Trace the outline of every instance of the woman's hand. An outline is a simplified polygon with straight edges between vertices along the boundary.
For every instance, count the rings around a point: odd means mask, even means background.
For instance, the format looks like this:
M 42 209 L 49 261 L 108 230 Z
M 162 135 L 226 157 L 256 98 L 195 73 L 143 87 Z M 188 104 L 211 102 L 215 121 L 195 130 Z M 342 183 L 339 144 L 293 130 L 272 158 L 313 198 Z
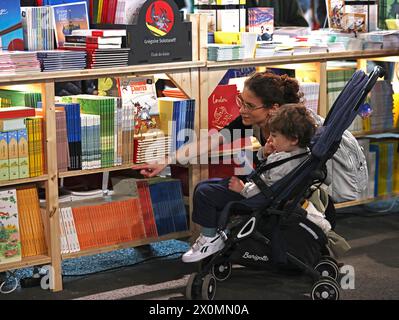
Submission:
M 229 182 L 228 186 L 229 190 L 239 193 L 243 190 L 244 186 L 244 182 L 235 176 L 232 176 Z
M 166 168 L 167 164 L 166 163 L 162 164 L 156 163 L 147 163 L 145 164 L 140 164 L 132 166 L 132 169 L 135 170 L 140 170 L 140 174 L 148 178 L 153 177 L 157 175 Z

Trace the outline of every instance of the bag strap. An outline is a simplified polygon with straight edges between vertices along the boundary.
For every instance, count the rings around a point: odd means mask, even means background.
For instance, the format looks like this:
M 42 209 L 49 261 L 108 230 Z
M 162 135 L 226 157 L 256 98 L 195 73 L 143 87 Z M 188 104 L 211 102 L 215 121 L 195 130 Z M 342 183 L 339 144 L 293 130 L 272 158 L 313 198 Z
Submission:
M 281 165 L 289 161 L 303 157 L 310 154 L 309 152 L 304 152 L 306 153 L 302 153 L 283 159 L 267 164 L 260 165 L 252 174 L 247 177 L 247 181 L 252 180 L 260 190 L 267 198 L 271 199 L 274 197 L 274 193 L 271 189 L 271 188 L 267 186 L 265 182 L 261 179 L 260 175 L 264 172 L 271 169 Z
M 259 175 L 266 171 L 281 165 L 289 161 L 303 157 L 310 154 L 310 152 L 305 152 L 286 158 L 270 163 L 264 163 L 259 166 L 256 170 L 247 177 L 247 181 L 252 180 L 255 175 Z

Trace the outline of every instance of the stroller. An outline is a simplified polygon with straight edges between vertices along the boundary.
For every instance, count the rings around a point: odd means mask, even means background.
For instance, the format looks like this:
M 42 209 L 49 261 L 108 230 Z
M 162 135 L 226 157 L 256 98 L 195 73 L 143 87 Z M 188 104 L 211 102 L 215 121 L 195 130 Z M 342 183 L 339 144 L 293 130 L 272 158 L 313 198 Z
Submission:
M 383 70 L 377 66 L 368 77 L 363 71 L 356 71 L 337 98 L 326 118 L 322 127 L 319 127 L 311 143 L 311 153 L 303 155 L 303 161 L 287 175 L 269 187 L 260 179 L 260 173 L 278 164 L 260 165 L 251 177 L 265 196 L 265 202 L 263 208 L 254 210 L 244 206 L 239 202 L 230 202 L 218 219 L 218 231 L 225 241 L 225 248 L 202 261 L 198 273 L 191 274 L 186 287 L 186 298 L 212 300 L 215 296 L 217 281 L 224 281 L 230 277 L 233 263 L 243 266 L 267 269 L 271 267 L 279 270 L 300 271 L 309 274 L 314 283 L 311 292 L 311 299 L 316 300 L 339 300 L 339 267 L 337 261 L 331 256 L 327 247 L 328 240 L 321 228 L 306 218 L 306 212 L 300 205 L 309 195 L 311 189 L 323 183 L 327 175 L 325 164 L 334 154 L 338 148 L 343 134 L 355 118 L 361 105 L 379 77 L 383 76 Z M 326 217 L 334 227 L 334 208 L 332 204 L 326 212 Z

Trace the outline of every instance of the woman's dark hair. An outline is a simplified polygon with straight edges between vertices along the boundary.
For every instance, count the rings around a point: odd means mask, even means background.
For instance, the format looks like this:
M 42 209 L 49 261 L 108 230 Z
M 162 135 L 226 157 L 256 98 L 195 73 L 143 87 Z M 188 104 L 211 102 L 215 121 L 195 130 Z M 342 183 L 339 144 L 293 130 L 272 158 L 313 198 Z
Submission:
M 309 145 L 312 138 L 315 132 L 316 128 L 316 124 L 314 119 L 310 113 L 303 104 L 286 104 L 279 107 L 275 113 L 272 114 L 268 122 L 270 131 L 273 132 L 278 132 L 288 138 L 294 139 L 298 139 L 298 143 L 299 147 L 305 147 Z
M 286 75 L 280 76 L 268 71 L 265 72 L 257 72 L 245 81 L 244 87 L 253 92 L 258 97 L 261 99 L 265 107 L 269 108 L 273 106 L 273 104 L 277 104 L 281 105 L 289 103 L 303 103 L 303 93 L 299 91 L 299 84 L 297 80 Z

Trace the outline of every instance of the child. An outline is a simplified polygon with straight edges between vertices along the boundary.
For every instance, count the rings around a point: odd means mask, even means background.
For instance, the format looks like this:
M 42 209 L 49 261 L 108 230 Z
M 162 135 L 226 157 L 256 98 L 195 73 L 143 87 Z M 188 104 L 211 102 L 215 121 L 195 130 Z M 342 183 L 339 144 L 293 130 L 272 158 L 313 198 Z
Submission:
M 260 152 L 267 163 L 275 162 L 282 159 L 291 157 L 297 154 L 308 152 L 308 146 L 316 128 L 314 119 L 304 106 L 300 104 L 286 104 L 278 108 L 268 121 L 268 125 L 270 129 L 270 134 L 267 142 L 264 148 Z M 215 210 L 221 213 L 227 200 L 232 201 L 241 201 L 245 204 L 255 209 L 261 207 L 264 203 L 264 196 L 254 182 L 249 182 L 245 183 L 234 175 L 228 182 L 215 184 L 213 199 L 204 199 L 202 206 L 208 206 L 210 211 Z M 201 235 L 189 250 L 182 257 L 183 262 L 193 262 L 201 260 L 211 255 L 220 250 L 224 247 L 224 242 L 220 235 L 216 234 L 216 224 L 213 228 L 202 226 Z M 304 158 L 295 158 L 265 172 L 261 175 L 261 179 L 269 186 L 287 174 L 302 162 Z M 226 197 L 226 191 L 230 193 Z
M 270 134 L 266 144 L 261 151 L 263 154 L 263 158 L 266 163 L 272 163 L 299 154 L 309 152 L 308 146 L 315 131 L 315 122 L 313 118 L 304 106 L 297 104 L 287 104 L 281 108 L 270 118 L 269 122 Z M 261 179 L 269 186 L 283 177 L 302 162 L 304 158 L 298 158 L 286 162 L 261 174 Z M 251 198 L 261 192 L 254 182 L 249 182 L 245 183 L 241 180 L 233 176 L 230 180 L 229 189 L 239 193 L 246 198 Z

